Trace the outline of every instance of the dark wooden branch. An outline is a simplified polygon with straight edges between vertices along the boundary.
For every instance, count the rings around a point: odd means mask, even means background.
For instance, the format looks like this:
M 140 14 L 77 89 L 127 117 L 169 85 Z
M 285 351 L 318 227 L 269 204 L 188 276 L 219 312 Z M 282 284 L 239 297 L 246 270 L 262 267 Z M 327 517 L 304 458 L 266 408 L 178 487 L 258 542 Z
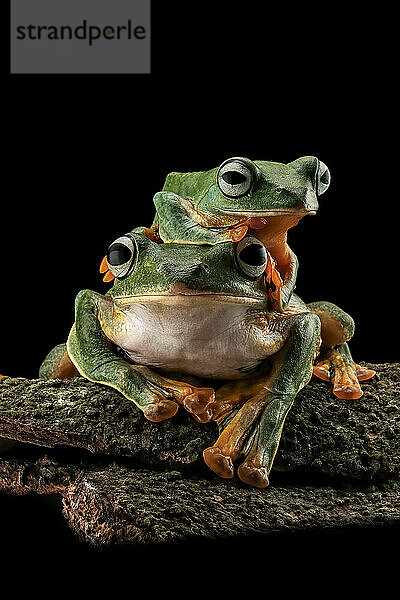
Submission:
M 153 466 L 168 465 L 174 467 L 186 465 L 193 470 L 202 462 L 201 455 L 203 449 L 214 442 L 218 433 L 215 423 L 201 424 L 194 421 L 182 408 L 174 418 L 157 424 L 147 421 L 133 403 L 111 388 L 92 383 L 82 378 L 66 381 L 48 380 L 7 379 L 0 385 L 0 437 L 47 447 L 70 446 L 81 448 L 93 453 L 136 458 L 142 465 Z M 378 371 L 375 378 L 363 384 L 364 396 L 357 401 L 343 401 L 333 396 L 330 385 L 314 378 L 298 396 L 285 424 L 281 442 L 273 468 L 280 471 L 319 473 L 362 480 L 385 479 L 398 476 L 400 467 L 399 410 L 400 364 L 371 365 Z
M 63 512 L 73 532 L 82 540 L 97 548 L 139 543 L 247 537 L 291 530 L 323 530 L 398 524 L 400 482 L 399 417 L 400 365 L 374 365 L 378 377 L 363 385 L 364 397 L 357 401 L 341 401 L 334 397 L 328 384 L 314 379 L 299 395 L 287 419 L 269 488 L 262 490 L 247 487 L 238 480 L 221 480 L 204 466 L 201 456 L 202 449 L 211 444 L 217 435 L 216 424 L 199 424 L 182 410 L 171 420 L 156 424 L 146 421 L 134 405 L 112 389 L 78 378 L 72 381 L 9 379 L 0 384 L 0 436 L 18 441 L 15 445 L 4 439 L 0 447 L 4 453 L 0 461 L 0 490 L 8 494 L 59 493 L 63 500 Z
M 382 486 L 359 487 L 355 486 L 337 487 L 323 485 L 278 483 L 264 490 L 246 487 L 236 480 L 226 481 L 216 477 L 204 478 L 189 476 L 177 471 L 137 469 L 129 465 L 112 462 L 108 464 L 69 463 L 47 456 L 25 458 L 9 454 L 0 461 L 0 488 L 11 494 L 42 493 L 60 493 L 63 500 L 63 513 L 78 538 L 96 548 L 141 543 L 158 543 L 184 541 L 233 539 L 289 531 L 321 531 L 357 527 L 370 528 L 395 525 L 399 519 L 399 502 L 400 482 L 392 481 Z

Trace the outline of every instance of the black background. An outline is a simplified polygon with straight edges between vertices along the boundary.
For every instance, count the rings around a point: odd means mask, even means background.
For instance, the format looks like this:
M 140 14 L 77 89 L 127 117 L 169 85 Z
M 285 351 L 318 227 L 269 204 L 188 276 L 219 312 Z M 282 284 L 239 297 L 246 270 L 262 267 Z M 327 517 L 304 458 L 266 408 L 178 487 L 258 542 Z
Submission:
M 153 216 L 152 196 L 159 191 L 168 172 L 207 170 L 233 155 L 287 163 L 303 155 L 316 155 L 330 167 L 333 185 L 321 199 L 318 215 L 305 218 L 289 235 L 289 243 L 301 261 L 296 292 L 307 301 L 332 300 L 350 313 L 356 321 L 356 333 L 351 345 L 355 360 L 378 362 L 399 360 L 395 332 L 399 318 L 395 313 L 398 161 L 393 87 L 395 67 L 390 14 L 379 11 L 353 11 L 328 2 L 278 6 L 252 1 L 240 5 L 226 2 L 158 2 L 152 4 L 152 75 L 48 76 L 9 75 L 6 82 L 9 102 L 3 160 L 6 164 L 0 217 L 2 249 L 1 286 L 2 319 L 0 372 L 13 376 L 36 377 L 41 361 L 54 345 L 65 341 L 73 321 L 74 297 L 83 287 L 105 292 L 109 286 L 103 283 L 97 269 L 108 245 L 118 236 L 141 224 L 150 224 Z M 66 526 L 58 516 L 58 501 L 33 498 L 0 498 L 7 543 L 19 548 L 56 547 L 59 552 L 77 552 Z M 366 534 L 356 532 L 345 541 L 333 536 L 298 537 L 299 542 L 273 541 L 280 551 L 300 546 L 329 548 L 355 545 L 355 553 L 366 550 Z M 382 555 L 390 533 L 369 534 L 372 559 Z M 41 536 L 38 532 L 33 515 L 39 515 Z M 23 524 L 16 539 L 15 528 L 22 518 Z M 240 555 L 251 553 L 251 544 Z

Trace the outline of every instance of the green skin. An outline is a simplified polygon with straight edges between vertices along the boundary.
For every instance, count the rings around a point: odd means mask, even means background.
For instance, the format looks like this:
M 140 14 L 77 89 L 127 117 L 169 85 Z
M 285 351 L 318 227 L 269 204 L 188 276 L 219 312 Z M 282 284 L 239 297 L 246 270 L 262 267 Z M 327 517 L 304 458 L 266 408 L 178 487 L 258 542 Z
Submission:
M 221 433 L 214 446 L 204 451 L 205 462 L 220 476 L 228 478 L 234 475 L 234 462 L 240 457 L 244 458 L 237 475 L 246 483 L 259 487 L 268 486 L 268 477 L 279 442 L 285 418 L 297 394 L 309 382 L 320 333 L 320 321 L 296 295 L 291 296 L 290 310 L 283 315 L 269 310 L 264 276 L 250 278 L 237 261 L 237 244 L 230 242 L 213 245 L 157 244 L 140 233 L 131 232 L 135 250 L 130 274 L 121 280 L 117 279 L 105 296 L 86 289 L 77 295 L 75 321 L 67 342 L 68 356 L 79 373 L 87 379 L 113 387 L 135 403 L 149 420 L 160 421 L 175 414 L 180 403 L 198 422 L 217 421 Z M 60 345 L 50 353 L 40 368 L 40 377 L 56 377 L 58 365 L 66 360 L 65 345 Z M 215 394 L 213 386 L 217 379 L 221 381 Z
M 217 182 L 217 174 L 220 167 L 203 172 L 181 173 L 169 173 L 162 191 L 172 192 L 191 201 L 197 210 L 213 217 L 220 217 L 241 215 L 258 216 L 288 213 L 301 213 L 306 214 L 315 213 L 318 209 L 318 204 L 316 188 L 316 181 L 321 162 L 315 157 L 302 157 L 291 163 L 286 164 L 264 161 L 253 161 L 239 156 L 238 160 L 248 164 L 250 170 L 255 172 L 255 179 L 247 194 L 236 198 L 231 198 L 223 194 Z
M 298 259 L 287 244 L 287 231 L 298 223 L 303 216 L 316 214 L 318 207 L 318 197 L 329 188 L 330 178 L 328 168 L 315 157 L 307 156 L 286 164 L 263 161 L 253 161 L 240 157 L 229 159 L 219 167 L 205 172 L 191 173 L 171 173 L 167 178 L 162 192 L 157 193 L 154 198 L 156 214 L 153 224 L 163 242 L 210 244 L 219 244 L 231 239 L 239 232 L 239 239 L 248 233 L 261 241 L 274 259 L 282 281 L 278 297 L 274 299 L 274 309 L 283 313 L 289 305 L 295 286 L 298 268 Z M 356 398 L 363 394 L 357 380 L 367 378 L 372 372 L 363 371 L 353 362 L 347 342 L 354 334 L 354 321 L 349 315 L 330 302 L 316 302 L 308 306 L 322 321 L 322 344 L 320 360 L 324 367 L 318 375 L 325 379 L 336 369 L 333 381 L 335 394 L 343 398 Z M 226 168 L 230 171 L 246 172 L 250 183 L 246 193 L 233 197 L 238 188 L 232 185 L 229 190 L 220 176 Z M 249 229 L 241 227 L 245 222 Z
M 237 241 L 232 237 L 233 229 L 251 217 L 254 223 L 259 218 L 264 219 L 265 225 L 256 231 L 250 231 L 263 242 L 275 260 L 283 280 L 280 304 L 282 312 L 287 307 L 295 285 L 298 266 L 298 259 L 286 243 L 287 230 L 297 224 L 300 219 L 306 215 L 314 215 L 318 209 L 318 194 L 323 193 L 328 186 L 320 182 L 326 167 L 315 157 L 306 156 L 287 164 L 263 161 L 252 161 L 242 157 L 230 159 L 217 168 L 204 172 L 182 173 L 172 173 L 168 175 L 162 191 L 156 194 L 154 198 L 156 213 L 153 226 L 158 224 L 160 237 L 165 242 L 213 244 L 230 240 Z M 221 187 L 221 170 L 225 163 L 233 164 L 232 161 L 237 161 L 247 169 L 251 180 L 247 193 L 233 198 L 235 185 L 231 190 Z
M 321 334 L 330 365 L 336 369 L 336 391 L 355 398 L 356 372 L 347 344 L 354 332 L 354 323 L 351 317 L 333 304 L 322 302 L 305 305 L 293 292 L 297 270 L 297 259 L 286 243 L 287 230 L 307 214 L 314 214 L 318 208 L 317 191 L 321 192 L 322 163 L 313 157 L 305 157 L 288 165 L 262 162 L 246 162 L 256 175 L 248 194 L 235 199 L 224 197 L 216 182 L 218 169 L 203 173 L 169 174 L 163 191 L 154 197 L 159 235 L 164 243 L 159 245 L 148 228 L 137 228 L 131 232 L 135 248 L 131 268 L 124 279 L 115 279 L 113 286 L 105 296 L 85 289 L 76 298 L 76 318 L 67 343 L 50 351 L 40 370 L 40 376 L 49 378 L 82 375 L 90 380 L 111 386 L 133 401 L 151 421 L 160 421 L 174 415 L 181 404 L 199 422 L 217 421 L 221 432 L 214 445 L 204 451 L 205 462 L 220 476 L 228 478 L 234 476 L 234 462 L 240 457 L 244 458 L 237 475 L 246 483 L 259 487 L 266 487 L 286 415 L 298 391 L 309 381 Z M 251 221 L 248 234 L 258 238 L 274 258 L 284 277 L 280 307 L 271 304 L 263 274 L 249 278 L 237 260 L 238 244 L 232 243 L 232 233 L 249 216 L 266 218 L 266 225 L 260 228 Z

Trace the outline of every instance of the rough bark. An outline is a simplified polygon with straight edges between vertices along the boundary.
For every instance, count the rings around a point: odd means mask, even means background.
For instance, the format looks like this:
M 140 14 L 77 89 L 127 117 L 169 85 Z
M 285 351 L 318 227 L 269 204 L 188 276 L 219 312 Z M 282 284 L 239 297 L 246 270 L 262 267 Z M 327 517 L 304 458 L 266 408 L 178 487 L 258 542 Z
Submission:
M 216 477 L 203 465 L 201 451 L 213 442 L 217 434 L 216 424 L 199 424 L 182 410 L 171 420 L 157 424 L 146 421 L 136 407 L 114 390 L 78 378 L 70 381 L 7 379 L 0 386 L 0 436 L 19 442 L 15 446 L 2 440 L 3 457 L 0 461 L 0 489 L 9 494 L 58 493 L 62 495 L 65 515 L 77 536 L 93 546 L 100 547 L 138 543 L 176 541 L 200 538 L 216 539 L 267 534 L 278 531 L 380 526 L 398 524 L 400 514 L 399 503 L 399 429 L 400 365 L 375 365 L 377 377 L 363 385 L 364 395 L 359 401 L 345 401 L 334 398 L 329 385 L 315 379 L 300 393 L 286 421 L 269 488 L 262 490 L 249 488 L 235 480 L 224 481 Z
M 400 516 L 399 501 L 400 483 L 394 480 L 377 486 L 338 485 L 280 482 L 264 490 L 246 487 L 237 481 L 225 481 L 215 477 L 188 476 L 178 471 L 139 469 L 112 461 L 108 464 L 81 462 L 71 463 L 44 455 L 35 458 L 12 454 L 0 460 L 0 474 L 1 490 L 12 494 L 41 493 L 60 493 L 63 499 L 63 513 L 78 538 L 96 548 L 123 546 L 134 543 L 158 543 L 195 541 L 200 539 L 219 540 L 234 539 L 290 531 L 322 531 L 357 527 L 370 528 L 396 525 Z
M 45 380 L 7 379 L 0 385 L 0 437 L 52 448 L 60 445 L 77 447 L 93 453 L 135 458 L 141 465 L 172 466 L 186 465 L 192 469 L 200 463 L 202 450 L 214 442 L 218 433 L 215 423 L 201 424 L 195 422 L 182 408 L 174 418 L 155 424 L 147 421 L 133 403 L 111 388 L 90 382 L 82 378 L 70 380 Z M 400 463 L 399 420 L 400 388 L 400 364 L 372 365 L 378 371 L 375 378 L 363 384 L 364 396 L 356 401 L 339 400 L 333 395 L 329 384 L 313 379 L 298 396 L 286 420 L 280 445 L 274 464 L 276 470 L 327 474 L 363 480 L 382 480 L 399 475 Z

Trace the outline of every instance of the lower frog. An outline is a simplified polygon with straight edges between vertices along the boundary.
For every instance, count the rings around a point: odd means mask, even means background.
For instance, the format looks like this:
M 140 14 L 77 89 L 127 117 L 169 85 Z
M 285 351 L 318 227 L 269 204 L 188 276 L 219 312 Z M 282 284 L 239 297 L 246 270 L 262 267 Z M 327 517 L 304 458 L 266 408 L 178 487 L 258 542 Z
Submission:
M 114 277 L 113 287 L 104 295 L 88 290 L 81 291 L 76 298 L 75 321 L 66 344 L 58 346 L 51 351 L 40 368 L 40 376 L 47 378 L 66 378 L 78 375 L 114 388 L 133 401 L 149 420 L 157 422 L 173 416 L 181 404 L 198 422 L 205 423 L 213 420 L 218 423 L 220 434 L 214 445 L 204 451 L 204 460 L 213 471 L 224 478 L 234 477 L 234 462 L 242 458 L 237 474 L 244 483 L 265 488 L 278 446 L 285 418 L 297 394 L 311 379 L 313 360 L 318 350 L 321 324 L 319 319 L 294 293 L 285 313 L 275 312 L 269 308 L 265 274 L 270 257 L 263 244 L 254 237 L 246 237 L 237 243 L 229 242 L 213 245 L 177 244 L 160 244 L 135 231 L 119 237 L 109 248 L 106 259 L 108 270 Z

